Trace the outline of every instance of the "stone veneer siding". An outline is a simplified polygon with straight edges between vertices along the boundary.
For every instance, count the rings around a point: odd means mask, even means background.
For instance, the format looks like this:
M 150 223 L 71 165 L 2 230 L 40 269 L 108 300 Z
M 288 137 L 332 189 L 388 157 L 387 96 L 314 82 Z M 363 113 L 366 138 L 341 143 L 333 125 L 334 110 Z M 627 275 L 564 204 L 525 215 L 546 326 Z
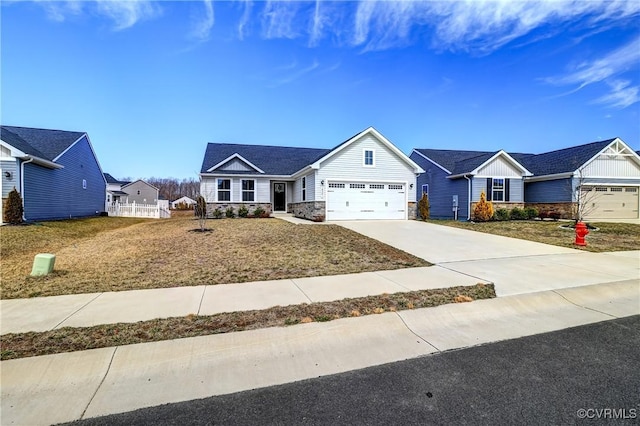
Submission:
M 323 222 L 326 220 L 325 215 L 325 201 L 308 201 L 310 202 L 289 203 L 288 206 L 287 212 L 292 214 L 296 217 L 304 219 L 311 220 L 317 222 Z
M 552 213 L 559 214 L 561 219 L 571 219 L 574 217 L 574 213 L 575 203 L 569 202 L 562 202 L 560 203 L 526 203 L 526 207 L 531 207 L 537 209 L 539 214 L 541 213 Z
M 417 213 L 417 202 L 408 202 L 408 218 L 409 220 L 413 220 L 417 219 L 418 214 Z
M 243 206 L 249 210 L 249 215 L 253 214 L 254 210 L 259 206 L 263 209 L 270 215 L 272 214 L 272 207 L 271 203 L 246 203 L 207 203 L 207 218 L 213 218 L 213 212 L 217 207 L 222 211 L 224 217 L 225 212 L 228 207 L 232 207 L 237 217 L 239 208 Z

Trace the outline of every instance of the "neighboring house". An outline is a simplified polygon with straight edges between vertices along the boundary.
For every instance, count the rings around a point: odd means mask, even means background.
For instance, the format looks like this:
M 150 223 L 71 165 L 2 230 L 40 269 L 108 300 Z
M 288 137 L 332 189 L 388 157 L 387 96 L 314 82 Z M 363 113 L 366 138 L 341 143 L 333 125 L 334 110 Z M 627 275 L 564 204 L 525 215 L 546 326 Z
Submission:
M 416 204 L 415 193 L 416 175 L 424 171 L 371 126 L 332 149 L 298 148 L 288 147 L 209 143 L 206 150 L 200 174 L 201 192 L 208 204 L 208 210 L 245 207 L 251 210 L 259 206 L 269 212 L 289 212 L 298 217 L 312 220 L 401 219 L 415 218 Z
M 181 204 L 190 207 L 196 204 L 196 201 L 186 196 L 184 196 L 172 202 L 171 203 L 171 208 L 174 209 L 178 208 Z
M 107 184 L 106 193 L 106 201 L 108 204 L 115 203 L 126 203 L 126 198 L 128 195 L 126 192 L 122 191 L 122 186 L 130 182 L 125 181 L 120 181 L 116 179 L 111 175 L 107 173 L 104 173 L 105 180 Z
M 3 202 L 14 187 L 22 196 L 24 207 L 24 219 L 30 221 L 92 216 L 104 211 L 106 183 L 87 133 L 81 132 L 28 128 L 2 125 L 0 133 L 0 184 Z
M 638 193 L 640 189 L 640 157 L 619 138 L 611 139 L 540 154 L 507 153 L 503 151 L 491 152 L 423 149 L 414 149 L 410 157 L 427 171 L 418 178 L 417 196 L 421 196 L 422 192 L 428 193 L 431 207 L 431 216 L 435 218 L 454 218 L 454 198 L 458 199 L 458 219 L 472 219 L 473 208 L 480 198 L 480 193 L 484 191 L 488 200 L 493 202 L 494 208 L 533 207 L 540 211 L 557 213 L 564 218 L 572 218 L 580 197 L 592 204 L 585 209 L 587 219 L 638 219 Z M 586 197 L 588 192 L 594 195 Z

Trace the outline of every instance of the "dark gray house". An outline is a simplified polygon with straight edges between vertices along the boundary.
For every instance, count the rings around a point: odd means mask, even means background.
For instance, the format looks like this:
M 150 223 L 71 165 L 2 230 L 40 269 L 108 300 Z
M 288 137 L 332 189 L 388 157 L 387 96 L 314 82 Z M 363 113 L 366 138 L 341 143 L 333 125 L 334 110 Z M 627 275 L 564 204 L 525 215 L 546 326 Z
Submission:
M 92 216 L 104 211 L 105 205 L 106 183 L 88 135 L 82 132 L 28 128 L 2 125 L 0 135 L 0 174 L 3 203 L 10 191 L 14 188 L 22 195 L 24 206 L 24 219 L 28 221 L 70 218 Z

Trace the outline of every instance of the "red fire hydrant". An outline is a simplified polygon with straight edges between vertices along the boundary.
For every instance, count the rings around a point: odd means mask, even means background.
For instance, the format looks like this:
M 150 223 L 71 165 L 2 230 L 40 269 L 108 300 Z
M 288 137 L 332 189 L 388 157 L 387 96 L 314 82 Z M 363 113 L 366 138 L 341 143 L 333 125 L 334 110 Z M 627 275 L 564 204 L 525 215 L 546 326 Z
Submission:
M 589 232 L 585 223 L 583 222 L 577 222 L 575 225 L 575 244 L 581 246 L 586 246 L 587 244 L 585 240 L 585 236 L 590 233 Z

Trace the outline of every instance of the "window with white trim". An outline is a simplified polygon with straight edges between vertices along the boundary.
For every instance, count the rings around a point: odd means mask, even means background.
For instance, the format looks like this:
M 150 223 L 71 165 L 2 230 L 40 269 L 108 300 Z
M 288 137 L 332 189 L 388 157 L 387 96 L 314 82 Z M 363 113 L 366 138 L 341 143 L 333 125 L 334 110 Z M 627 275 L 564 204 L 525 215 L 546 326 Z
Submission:
M 363 165 L 371 167 L 375 166 L 374 151 L 375 150 L 369 150 L 365 149 L 363 155 Z
M 217 181 L 217 202 L 231 201 L 231 179 L 226 179 L 218 178 Z
M 500 202 L 505 200 L 504 196 L 505 188 L 504 179 L 500 178 L 495 178 L 493 179 L 492 190 L 492 196 L 491 200 Z
M 83 189 L 87 189 L 87 183 L 86 179 L 83 179 L 82 181 L 82 185 Z
M 242 179 L 241 183 L 242 193 L 242 202 L 251 202 L 255 201 L 255 180 Z
M 306 177 L 302 177 L 301 181 L 302 191 L 302 201 L 306 201 Z
M 427 184 L 423 184 L 422 187 L 422 192 L 423 196 L 424 194 L 429 195 L 429 185 Z

